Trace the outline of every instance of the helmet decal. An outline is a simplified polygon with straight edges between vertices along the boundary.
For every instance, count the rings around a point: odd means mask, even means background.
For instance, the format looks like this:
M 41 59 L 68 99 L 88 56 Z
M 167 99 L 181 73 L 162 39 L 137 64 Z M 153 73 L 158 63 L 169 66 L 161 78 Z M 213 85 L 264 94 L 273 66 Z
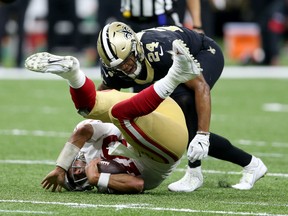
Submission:
M 122 26 L 122 29 L 121 29 L 116 32 L 123 33 L 124 34 L 124 38 L 129 39 L 131 39 L 133 35 L 133 33 L 129 27 L 127 26 Z
M 103 29 L 100 34 L 101 42 L 103 46 L 103 51 L 105 55 L 108 59 L 111 62 L 115 61 L 119 58 L 112 52 L 111 42 L 110 44 L 109 35 L 109 26 L 111 25 L 106 25 Z

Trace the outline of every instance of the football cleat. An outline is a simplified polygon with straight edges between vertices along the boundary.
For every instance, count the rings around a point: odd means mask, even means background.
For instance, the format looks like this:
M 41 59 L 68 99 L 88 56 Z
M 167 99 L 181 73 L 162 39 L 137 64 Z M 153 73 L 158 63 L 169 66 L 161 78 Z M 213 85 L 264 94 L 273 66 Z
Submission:
M 192 192 L 196 190 L 202 186 L 203 184 L 203 177 L 201 169 L 201 166 L 194 168 L 192 168 L 188 167 L 184 176 L 179 180 L 169 185 L 168 186 L 169 191 L 176 192 Z
M 173 59 L 173 63 L 171 67 L 168 72 L 170 77 L 172 77 L 176 80 L 178 80 L 178 82 L 183 83 L 192 79 L 199 75 L 201 73 L 202 69 L 199 62 L 198 62 L 190 52 L 189 49 L 183 41 L 178 39 L 179 40 L 174 40 L 172 44 L 173 51 L 171 52 Z
M 243 173 L 239 183 L 231 186 L 233 187 L 231 188 L 242 190 L 250 190 L 254 185 L 260 178 L 264 177 L 267 171 L 267 167 L 265 165 L 262 161 L 262 160 L 253 156 L 251 161 L 250 164 L 245 167 L 244 168 L 242 172 Z
M 37 53 L 32 55 L 26 59 L 25 64 L 25 68 L 32 71 L 36 72 L 45 73 L 49 73 L 61 75 L 61 74 L 73 71 L 79 70 L 80 64 L 79 66 L 79 62 L 75 57 L 71 56 L 61 56 L 53 55 L 49 53 L 45 52 L 40 52 L 42 53 Z

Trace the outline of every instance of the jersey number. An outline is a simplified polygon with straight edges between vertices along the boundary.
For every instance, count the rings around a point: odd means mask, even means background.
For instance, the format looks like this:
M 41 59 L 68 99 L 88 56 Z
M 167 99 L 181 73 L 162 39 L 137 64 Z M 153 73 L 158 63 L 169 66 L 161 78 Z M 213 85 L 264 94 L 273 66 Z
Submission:
M 147 59 L 148 57 L 149 62 L 159 62 L 160 60 L 158 48 L 157 51 L 154 51 L 156 50 L 154 49 L 159 47 L 159 42 L 151 42 L 153 43 L 146 44 L 146 49 L 150 51 L 151 52 L 147 54 Z
M 147 59 L 148 57 L 149 62 L 159 62 L 160 60 L 160 56 L 164 56 L 162 55 L 164 54 L 161 46 L 159 46 L 159 42 L 154 42 L 146 44 L 146 49 L 150 51 L 151 52 L 147 54 Z M 166 27 L 159 27 L 152 30 L 163 31 L 179 31 L 183 32 L 183 30 L 176 26 L 170 26 Z

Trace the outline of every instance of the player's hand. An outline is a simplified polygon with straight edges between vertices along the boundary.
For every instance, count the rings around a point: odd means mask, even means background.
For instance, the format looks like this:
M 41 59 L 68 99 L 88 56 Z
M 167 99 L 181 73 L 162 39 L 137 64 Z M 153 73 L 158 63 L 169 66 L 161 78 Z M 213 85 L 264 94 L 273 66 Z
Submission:
M 187 155 L 188 158 L 191 163 L 192 161 L 192 163 L 197 160 L 201 160 L 206 157 L 207 157 L 210 143 L 209 140 L 210 135 L 208 134 L 196 134 L 196 135 L 190 143 L 188 148 Z
M 98 182 L 99 176 L 100 175 L 98 171 L 97 165 L 101 160 L 101 158 L 98 158 L 91 160 L 87 166 L 85 168 L 86 175 L 88 179 L 89 184 L 92 185 L 96 186 Z
M 54 192 L 57 190 L 59 192 L 61 192 L 62 186 L 64 184 L 65 178 L 65 170 L 60 167 L 57 167 L 49 173 L 42 181 L 41 184 L 43 188 L 47 190 L 51 188 L 52 187 L 51 191 Z

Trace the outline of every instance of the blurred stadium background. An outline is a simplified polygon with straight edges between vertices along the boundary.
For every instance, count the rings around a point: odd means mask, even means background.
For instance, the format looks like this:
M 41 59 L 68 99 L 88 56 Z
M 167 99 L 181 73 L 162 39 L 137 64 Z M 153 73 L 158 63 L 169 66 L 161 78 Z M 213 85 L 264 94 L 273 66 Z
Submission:
M 23 67 L 23 63 L 25 58 L 32 53 L 42 51 L 46 51 L 63 54 L 73 54 L 79 58 L 83 66 L 90 67 L 97 65 L 96 39 L 101 26 L 100 19 L 108 22 L 121 19 L 120 6 L 120 0 L 105 0 L 111 3 L 101 14 L 107 14 L 107 17 L 98 17 L 99 11 L 98 11 L 100 0 L 17 0 L 11 4 L 0 4 L 0 67 Z M 248 65 L 262 58 L 264 53 L 261 50 L 261 34 L 259 25 L 260 15 L 273 0 L 201 0 L 202 10 L 202 20 L 205 33 L 216 40 L 222 47 L 226 57 L 226 65 Z M 279 65 L 288 65 L 287 49 L 284 40 L 280 44 L 281 50 L 281 59 Z M 193 21 L 187 11 L 183 15 L 184 25 L 191 29 Z M 179 10 L 183 10 L 185 0 L 178 0 Z

